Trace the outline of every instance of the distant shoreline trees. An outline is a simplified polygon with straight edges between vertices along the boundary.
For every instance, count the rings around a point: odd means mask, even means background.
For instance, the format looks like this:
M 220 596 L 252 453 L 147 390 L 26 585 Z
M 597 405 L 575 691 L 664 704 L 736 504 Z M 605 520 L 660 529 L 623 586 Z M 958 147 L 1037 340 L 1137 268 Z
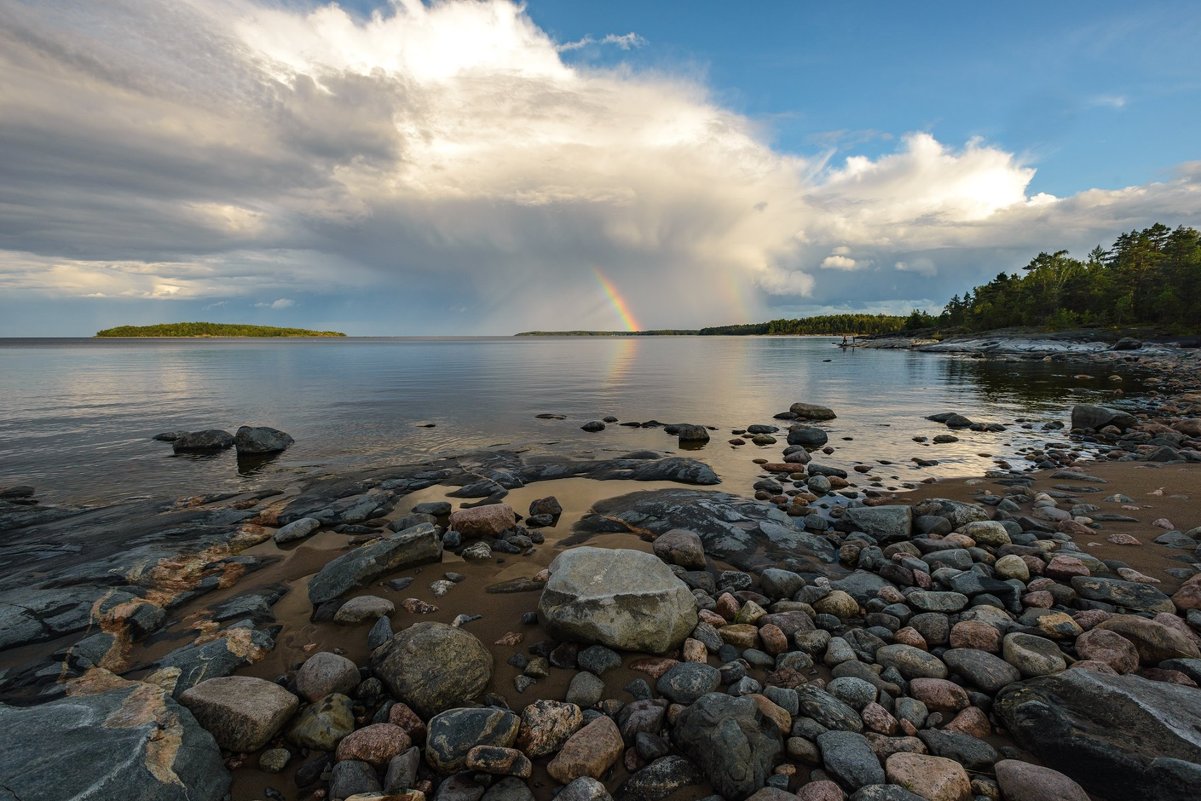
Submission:
M 951 299 L 938 317 L 926 315 L 926 327 L 941 326 L 977 331 L 1020 326 L 1062 329 L 1080 326 L 1126 326 L 1153 325 L 1196 332 L 1201 326 L 1201 233 L 1183 225 L 1173 230 L 1157 222 L 1149 228 L 1120 235 L 1109 250 L 1096 246 L 1083 261 L 1071 257 L 1066 250 L 1040 253 L 1023 268 L 1024 274 L 999 273 L 992 281 Z
M 101 330 L 95 336 L 99 338 L 206 337 L 245 337 L 264 338 L 287 337 L 345 337 L 344 333 L 329 331 L 317 331 L 305 329 L 241 324 L 231 324 L 200 322 L 180 322 L 141 326 L 122 326 Z

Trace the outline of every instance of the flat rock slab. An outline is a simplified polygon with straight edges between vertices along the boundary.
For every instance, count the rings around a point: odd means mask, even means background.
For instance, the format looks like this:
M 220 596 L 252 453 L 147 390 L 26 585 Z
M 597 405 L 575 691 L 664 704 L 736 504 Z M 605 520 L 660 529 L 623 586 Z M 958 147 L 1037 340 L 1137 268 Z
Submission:
M 787 568 L 837 576 L 845 572 L 837 566 L 837 553 L 829 541 L 798 528 L 792 518 L 773 506 L 731 494 L 683 489 L 666 489 L 632 493 L 601 501 L 573 528 L 576 535 L 620 532 L 664 534 L 674 529 L 690 530 L 700 537 L 706 554 L 746 570 L 780 567 L 783 560 L 792 560 Z M 577 536 L 566 544 L 582 541 L 585 537 Z
M 553 636 L 570 641 L 596 643 L 623 650 L 662 653 L 679 646 L 697 624 L 696 600 L 687 586 L 656 556 L 633 550 L 580 547 L 561 553 L 550 565 L 550 577 L 539 601 L 539 615 Z
M 441 559 L 442 543 L 434 524 L 424 523 L 356 549 L 327 563 L 310 582 L 308 592 L 311 603 L 316 606 L 336 598 L 349 590 L 369 582 L 401 567 Z
M 0 705 L 0 729 L 6 733 L 4 747 L 0 749 L 0 790 L 21 801 L 64 801 L 68 799 L 140 799 L 144 801 L 220 801 L 227 791 L 231 781 L 214 738 L 198 724 L 192 714 L 155 686 L 122 680 L 107 674 L 108 689 L 89 695 L 76 695 L 38 706 L 19 708 Z
M 1019 745 L 1092 791 L 1106 797 L 1153 798 L 1159 801 L 1194 801 L 1201 783 L 1201 695 L 1195 688 L 1149 680 L 1133 675 L 1110 675 L 1083 669 L 1076 669 L 1011 685 L 998 695 L 993 710 Z

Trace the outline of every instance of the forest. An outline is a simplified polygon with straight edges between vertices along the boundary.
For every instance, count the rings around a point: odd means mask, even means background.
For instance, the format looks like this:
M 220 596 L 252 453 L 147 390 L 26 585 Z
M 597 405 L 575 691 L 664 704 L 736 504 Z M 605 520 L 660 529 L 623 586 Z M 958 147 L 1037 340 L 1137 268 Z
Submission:
M 1071 257 L 1066 250 L 1039 253 L 1017 274 L 1002 273 L 986 284 L 952 298 L 938 317 L 915 309 L 905 323 L 905 331 L 937 327 L 978 331 L 1020 326 L 1060 329 L 1097 326 L 1116 327 L 1151 325 L 1174 331 L 1196 331 L 1201 325 L 1201 234 L 1194 228 L 1182 226 L 1172 229 L 1158 222 L 1145 229 L 1122 234 L 1108 250 L 1096 246 L 1084 260 Z
M 761 323 L 707 327 L 699 330 L 699 335 L 842 335 L 846 334 L 873 335 L 895 333 L 905 329 L 908 317 L 880 314 L 847 313 L 842 314 L 814 316 L 796 319 L 779 319 Z
M 104 338 L 123 337 L 127 338 L 138 337 L 255 337 L 259 338 L 276 337 L 344 337 L 344 333 L 329 331 L 315 331 L 306 329 L 277 327 L 255 325 L 200 322 L 181 322 L 139 326 L 122 326 L 101 330 L 94 336 Z

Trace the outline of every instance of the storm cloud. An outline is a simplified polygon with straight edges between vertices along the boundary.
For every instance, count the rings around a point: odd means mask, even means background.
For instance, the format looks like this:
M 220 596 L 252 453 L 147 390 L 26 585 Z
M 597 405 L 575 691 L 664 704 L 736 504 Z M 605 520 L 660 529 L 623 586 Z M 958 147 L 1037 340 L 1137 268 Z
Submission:
M 0 0 L 0 289 L 9 303 L 91 302 L 126 315 L 178 318 L 176 309 L 257 309 L 282 321 L 349 320 L 351 333 L 504 333 L 527 328 L 619 328 L 596 275 L 608 276 L 642 324 L 653 328 L 741 322 L 794 309 L 939 306 L 954 289 L 1022 264 L 1041 248 L 1087 249 L 1135 226 L 1196 216 L 1201 209 L 1201 167 L 1184 164 L 1170 180 L 1138 187 L 1087 190 L 1066 198 L 1030 194 L 1034 166 L 990 143 L 946 144 L 921 131 L 902 135 L 895 152 L 875 159 L 778 152 L 756 122 L 722 107 L 699 81 L 682 76 L 575 65 L 565 60 L 575 44 L 556 42 L 512 2 L 403 2 L 363 19 L 332 5 L 301 10 L 246 0 L 110 0 L 104 3 Z M 355 316 L 355 299 L 378 299 L 391 298 L 396 317 Z M 633 32 L 596 38 L 596 43 L 654 48 Z

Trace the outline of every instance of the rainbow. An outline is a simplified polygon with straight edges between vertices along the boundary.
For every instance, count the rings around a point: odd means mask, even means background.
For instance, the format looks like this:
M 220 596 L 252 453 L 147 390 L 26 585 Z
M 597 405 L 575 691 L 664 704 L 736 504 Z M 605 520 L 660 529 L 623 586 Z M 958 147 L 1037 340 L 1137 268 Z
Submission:
M 599 268 L 594 268 L 594 274 L 616 312 L 629 332 L 635 332 L 641 329 L 624 298 L 620 295 L 613 283 L 605 276 Z

